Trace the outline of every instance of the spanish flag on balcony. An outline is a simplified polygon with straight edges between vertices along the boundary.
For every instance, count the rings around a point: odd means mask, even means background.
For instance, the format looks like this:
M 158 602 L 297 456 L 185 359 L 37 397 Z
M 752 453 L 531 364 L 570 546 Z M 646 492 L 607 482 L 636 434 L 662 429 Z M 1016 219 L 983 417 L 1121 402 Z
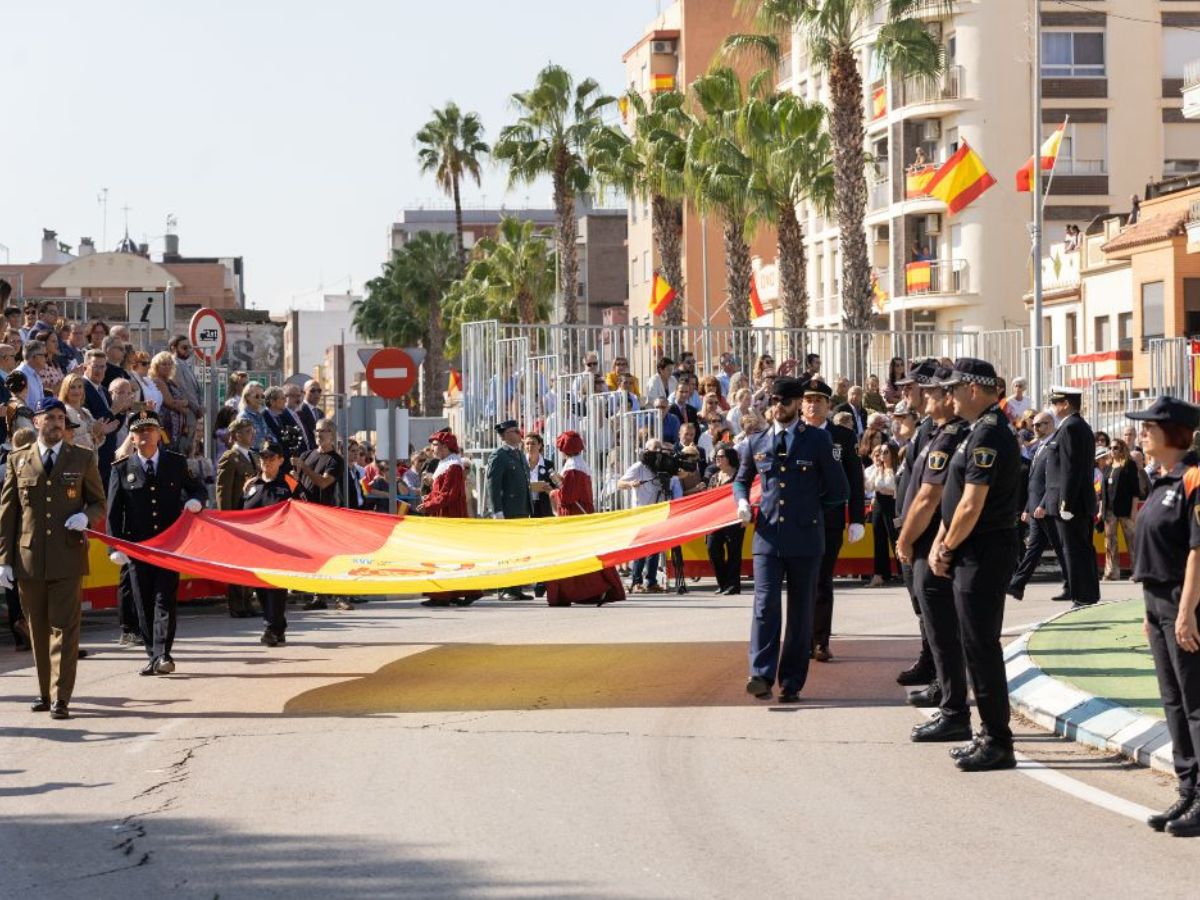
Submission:
M 906 264 L 905 276 L 906 290 L 907 294 L 926 293 L 930 290 L 931 280 L 931 264 L 928 260 Z
M 652 90 L 656 92 L 669 91 L 675 89 L 675 76 L 672 74 L 657 73 L 652 75 Z
M 749 298 L 752 315 L 756 318 L 766 314 L 766 308 L 758 292 L 756 275 L 752 273 L 751 277 Z
M 655 271 L 652 283 L 651 299 L 649 307 L 651 313 L 655 315 L 662 315 L 676 296 L 676 291 Z
M 949 212 L 952 216 L 965 208 L 996 183 L 981 159 L 964 139 L 960 148 L 937 172 L 926 188 L 928 194 L 946 203 Z
M 906 174 L 906 200 L 928 196 L 928 188 L 930 183 L 936 175 L 938 170 L 935 165 L 911 168 Z
M 872 94 L 872 121 L 876 120 L 887 114 L 887 99 L 886 86 L 881 85 L 874 90 Z
M 1043 143 L 1039 153 L 1040 159 L 1040 168 L 1044 171 L 1050 171 L 1054 169 L 1067 123 L 1065 120 L 1063 125 L 1052 133 Z M 1016 174 L 1017 192 L 1031 192 L 1033 177 L 1033 157 L 1031 156 Z

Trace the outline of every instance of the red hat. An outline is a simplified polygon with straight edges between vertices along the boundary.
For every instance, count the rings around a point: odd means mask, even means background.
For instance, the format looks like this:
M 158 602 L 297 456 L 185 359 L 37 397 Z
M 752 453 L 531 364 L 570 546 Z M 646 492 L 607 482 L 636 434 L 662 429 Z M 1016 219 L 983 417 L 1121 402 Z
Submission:
M 576 456 L 582 453 L 584 448 L 583 438 L 576 431 L 568 430 L 560 434 L 556 441 L 556 446 L 558 450 L 566 456 Z
M 436 442 L 448 448 L 451 452 L 456 454 L 460 452 L 458 441 L 452 432 L 447 429 L 443 429 L 432 434 L 429 439 L 431 443 Z

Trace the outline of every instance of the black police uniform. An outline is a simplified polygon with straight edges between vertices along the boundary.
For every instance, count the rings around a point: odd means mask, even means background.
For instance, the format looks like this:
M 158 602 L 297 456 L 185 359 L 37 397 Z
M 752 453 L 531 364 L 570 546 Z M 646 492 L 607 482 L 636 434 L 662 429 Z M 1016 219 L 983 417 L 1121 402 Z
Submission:
M 1053 518 L 1036 518 L 1035 511 L 1045 503 L 1046 485 L 1046 464 L 1050 455 L 1049 441 L 1042 441 L 1036 449 L 1030 468 L 1025 512 L 1028 516 L 1028 529 L 1023 552 L 1008 589 L 1008 593 L 1020 601 L 1028 584 L 1048 547 L 1053 549 L 1064 579 L 1063 599 L 1070 599 L 1072 595 L 1068 578 L 1068 572 L 1057 527 Z
M 166 530 L 183 514 L 185 502 L 194 499 L 203 504 L 207 499 L 206 487 L 190 472 L 185 456 L 159 448 L 156 462 L 144 460 L 137 452 L 112 464 L 107 500 L 107 528 L 110 535 L 129 541 L 144 541 Z M 169 661 L 176 629 L 176 614 L 179 573 L 136 560 L 131 560 L 128 569 L 143 642 L 153 670 L 154 663 L 161 660 Z
M 1094 486 L 1095 444 L 1093 431 L 1078 412 L 1073 412 L 1062 420 L 1049 442 L 1046 475 L 1045 509 L 1058 533 L 1067 570 L 1067 580 L 1074 603 L 1089 604 L 1097 602 L 1100 596 L 1097 560 L 1093 539 L 1097 500 Z M 1069 520 L 1062 515 L 1064 509 L 1072 516 Z
M 955 606 L 953 582 L 950 578 L 936 575 L 929 566 L 928 558 L 942 521 L 939 508 L 934 513 L 927 528 L 913 543 L 913 576 L 915 589 L 936 675 L 941 719 L 967 726 L 969 722 L 966 673 L 958 617 Z M 910 508 L 921 486 L 927 484 L 941 487 L 944 493 L 951 461 L 968 433 L 968 424 L 959 417 L 953 417 L 941 425 L 917 457 L 906 507 Z
M 243 509 L 259 509 L 275 505 L 293 498 L 295 493 L 287 483 L 281 469 L 276 478 L 268 481 L 260 474 L 247 481 L 243 493 Z M 255 588 L 262 611 L 266 629 L 274 639 L 273 643 L 284 643 L 287 626 L 286 617 L 287 589 Z M 270 639 L 264 633 L 264 643 L 271 643 Z
M 951 573 L 955 606 L 959 621 L 964 653 L 981 722 L 980 744 L 1011 752 L 1013 740 L 1009 723 L 1011 715 L 1001 640 L 1006 590 L 1020 550 L 1016 525 L 1020 475 L 1020 454 L 1016 439 L 999 404 L 993 404 L 975 420 L 949 462 L 940 513 L 948 529 L 968 484 L 981 484 L 989 487 L 981 513 L 970 535 L 952 551 Z M 962 370 L 958 361 L 955 366 L 955 379 Z

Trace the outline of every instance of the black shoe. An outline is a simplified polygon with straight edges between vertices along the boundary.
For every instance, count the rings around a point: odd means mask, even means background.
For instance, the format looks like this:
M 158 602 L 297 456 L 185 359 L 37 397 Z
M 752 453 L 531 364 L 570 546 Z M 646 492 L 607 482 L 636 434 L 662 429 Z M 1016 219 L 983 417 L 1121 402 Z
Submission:
M 1018 601 L 1023 601 L 1023 592 L 1012 588 L 1006 589 L 1006 595 L 1009 596 Z
M 546 585 L 543 583 L 534 584 L 534 598 L 543 598 L 546 592 Z M 461 605 L 470 605 L 468 604 L 458 604 Z
M 684 595 L 689 592 L 686 584 L 681 583 L 676 586 L 675 591 L 676 595 Z
M 286 637 L 284 633 L 276 633 L 276 639 L 278 645 L 286 645 Z
M 1169 821 L 1165 828 L 1166 832 L 1176 837 L 1193 837 L 1200 836 L 1200 798 L 1194 798 L 1189 808 L 1179 816 Z
M 450 600 L 442 598 L 430 598 L 420 602 L 423 607 L 450 607 Z
M 139 675 L 144 676 L 152 676 L 158 674 L 156 670 L 156 664 L 157 660 L 151 659 L 143 668 L 139 670 Z
M 277 637 L 271 629 L 265 629 L 260 639 L 260 643 L 268 647 L 274 647 L 278 645 L 279 641 Z
M 919 658 L 914 664 L 899 673 L 896 679 L 897 684 L 904 686 L 928 685 L 935 679 L 936 673 L 932 662 L 924 658 Z
M 41 698 L 32 702 L 29 709 L 33 712 L 46 712 L 50 710 L 51 706 L 50 702 L 48 698 Z
M 717 595 L 724 595 L 728 592 L 729 588 L 722 586 L 717 588 L 714 592 Z
M 1098 601 L 1073 601 L 1071 609 L 1074 610 L 1088 608 L 1095 605 Z
M 307 611 L 316 610 L 323 610 L 328 609 L 328 604 L 323 598 L 315 597 L 314 598 L 306 602 L 302 605 L 302 609 Z
M 933 719 L 914 728 L 910 736 L 912 742 L 947 742 L 967 740 L 971 738 L 970 718 L 965 715 L 951 717 L 938 716 Z
M 738 596 L 742 594 L 740 588 L 729 588 L 725 593 L 726 596 Z
M 176 666 L 172 658 L 167 655 L 155 661 L 155 674 L 162 675 L 172 674 L 175 670 Z
M 973 753 L 982 745 L 983 739 L 979 734 L 972 737 L 970 742 L 953 748 L 949 751 L 949 755 L 956 761 Z
M 518 590 L 510 590 L 508 591 L 502 591 L 499 596 L 500 601 L 513 602 L 529 601 L 534 598 Z
M 829 662 L 834 658 L 827 645 L 819 645 L 814 647 L 811 655 L 811 659 L 817 662 Z
M 968 772 L 998 770 L 1016 768 L 1017 762 L 1013 750 L 1008 747 L 1001 747 L 994 744 L 980 744 L 975 750 L 956 759 L 955 764 L 961 771 Z
M 800 703 L 800 693 L 798 689 L 787 686 L 781 686 L 779 698 L 780 703 L 791 704 Z
M 1161 813 L 1150 816 L 1147 820 L 1147 824 L 1155 831 L 1162 832 L 1168 823 L 1178 818 L 1188 811 L 1195 799 L 1195 794 L 1182 794 L 1171 807 Z
M 51 707 L 50 714 L 50 718 L 58 720 L 65 720 L 71 718 L 67 703 L 57 702 Z
M 942 701 L 942 693 L 940 687 L 935 684 L 931 684 L 923 689 L 912 693 L 908 695 L 907 702 L 914 706 L 922 708 L 930 708 L 940 706 Z
M 452 601 L 453 605 L 459 607 L 466 607 L 471 605 L 479 598 L 471 597 L 456 598 Z
M 1065 591 L 1061 593 L 1050 598 L 1053 601 L 1069 601 L 1073 598 Z
M 764 677 L 758 676 L 751 676 L 746 683 L 746 692 L 759 699 L 770 699 L 772 695 L 772 685 Z

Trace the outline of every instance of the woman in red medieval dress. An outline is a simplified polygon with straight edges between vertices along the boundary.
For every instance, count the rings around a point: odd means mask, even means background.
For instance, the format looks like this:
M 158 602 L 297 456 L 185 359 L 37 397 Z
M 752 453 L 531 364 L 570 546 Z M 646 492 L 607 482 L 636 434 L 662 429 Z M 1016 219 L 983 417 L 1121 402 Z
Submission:
M 566 462 L 560 470 L 561 487 L 551 492 L 551 499 L 557 516 L 585 515 L 594 513 L 594 507 L 591 474 L 582 456 L 584 445 L 581 437 L 576 431 L 565 431 L 559 435 L 555 445 Z M 546 586 L 547 603 L 551 606 L 568 606 L 574 603 L 599 605 L 625 599 L 624 586 L 614 567 L 609 567 L 599 571 L 549 582 Z
M 448 430 L 441 430 L 430 436 L 430 446 L 438 462 L 430 490 L 417 510 L 425 516 L 467 519 L 468 511 L 464 470 L 456 437 Z M 422 602 L 422 606 L 443 607 L 451 605 L 468 606 L 483 595 L 481 591 L 461 591 L 431 592 L 426 600 Z

